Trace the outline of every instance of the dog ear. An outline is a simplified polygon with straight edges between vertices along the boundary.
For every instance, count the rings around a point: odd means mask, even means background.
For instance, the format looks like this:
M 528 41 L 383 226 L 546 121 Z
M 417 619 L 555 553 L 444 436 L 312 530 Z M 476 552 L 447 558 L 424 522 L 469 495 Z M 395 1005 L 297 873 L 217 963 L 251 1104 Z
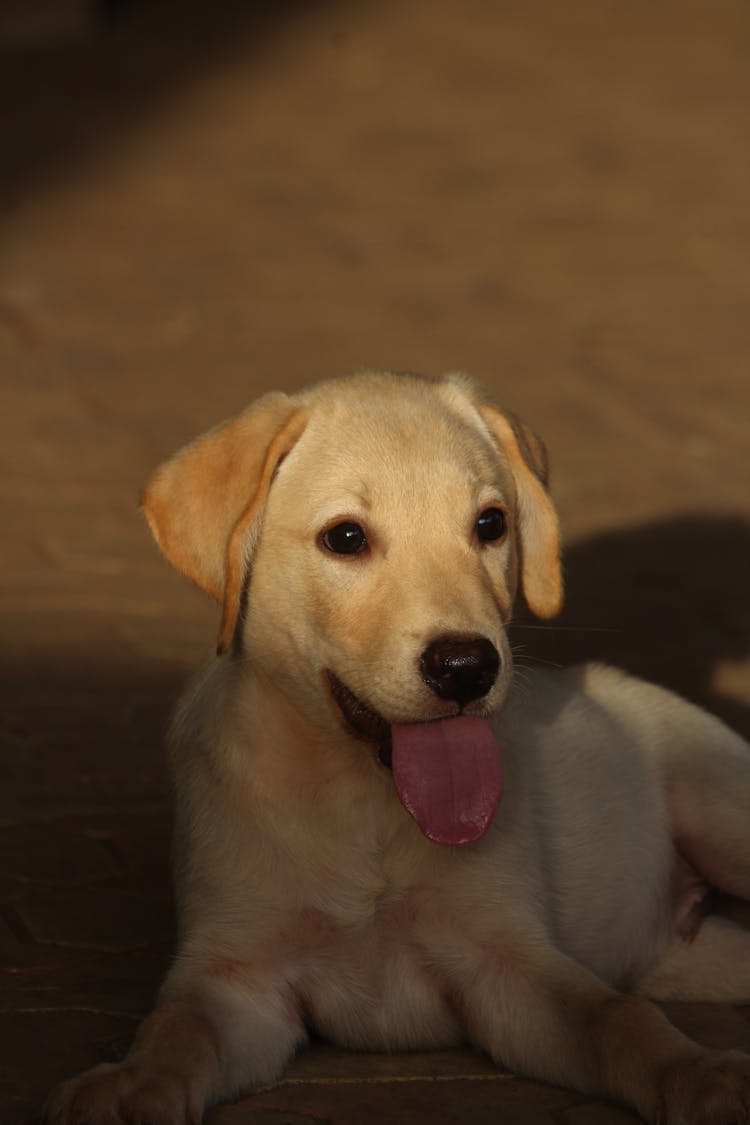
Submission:
M 221 424 L 178 451 L 154 473 L 142 494 L 142 504 L 155 541 L 172 564 L 222 605 L 222 618 L 217 646 L 220 653 L 229 647 L 238 616 L 244 572 L 258 537 L 263 509 L 273 476 L 281 460 L 291 450 L 305 427 L 308 415 L 286 394 L 273 392 L 262 397 L 239 416 Z
M 512 471 L 517 491 L 518 521 L 522 588 L 528 606 L 540 618 L 554 617 L 562 609 L 563 587 L 560 557 L 560 538 L 558 518 L 547 488 L 548 478 L 548 463 L 546 450 L 542 440 L 511 413 L 503 413 L 487 403 L 479 403 L 479 410 L 505 455 Z

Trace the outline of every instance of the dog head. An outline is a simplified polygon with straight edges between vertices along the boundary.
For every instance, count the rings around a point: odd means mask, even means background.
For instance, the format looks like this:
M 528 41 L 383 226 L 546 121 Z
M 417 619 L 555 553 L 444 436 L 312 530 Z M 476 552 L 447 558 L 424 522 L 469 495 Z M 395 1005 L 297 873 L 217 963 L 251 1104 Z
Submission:
M 157 471 L 143 494 L 144 509 L 159 546 L 175 565 L 222 604 L 219 653 L 241 655 L 249 670 L 262 670 L 311 726 L 334 737 L 344 729 L 379 746 L 386 756 L 393 731 L 413 732 L 447 716 L 484 716 L 500 707 L 510 685 L 511 661 L 506 632 L 519 582 L 533 612 L 545 618 L 558 612 L 562 598 L 557 518 L 546 488 L 547 468 L 543 444 L 516 419 L 493 408 L 465 376 L 451 375 L 435 380 L 405 375 L 365 374 L 325 383 L 294 396 L 271 394 L 183 449 Z

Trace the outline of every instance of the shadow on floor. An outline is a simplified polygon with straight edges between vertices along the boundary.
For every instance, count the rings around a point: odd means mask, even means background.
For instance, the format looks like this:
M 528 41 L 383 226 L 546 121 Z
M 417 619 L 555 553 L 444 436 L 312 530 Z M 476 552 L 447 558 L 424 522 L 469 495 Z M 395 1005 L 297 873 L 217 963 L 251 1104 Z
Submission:
M 540 660 L 563 666 L 590 659 L 612 663 L 668 687 L 713 711 L 742 733 L 750 736 L 750 706 L 717 690 L 716 679 L 722 665 L 747 660 L 750 650 L 750 524 L 740 517 L 695 515 L 676 518 L 600 534 L 576 543 L 565 553 L 566 605 L 561 617 L 549 625 L 537 623 L 525 612 L 512 632 L 519 662 Z
M 211 69 L 220 68 L 241 53 L 251 66 L 278 26 L 311 8 L 301 0 L 232 0 L 185 0 L 178 7 L 166 0 L 115 5 L 119 18 L 93 21 L 91 33 L 75 39 L 0 51 L 0 132 L 3 138 L 2 177 L 0 181 L 0 213 L 12 211 L 32 189 L 47 189 L 62 175 L 72 174 L 87 157 L 117 141 L 120 136 L 156 110 L 160 102 Z M 325 0 L 335 10 L 337 0 Z
M 66 659 L 42 657 L 32 665 L 0 660 L 0 993 L 0 1035 L 4 1059 L 0 1074 L 1 1118 L 13 1125 L 30 1121 L 52 1086 L 70 1074 L 124 1053 L 139 1021 L 150 1008 L 175 943 L 169 869 L 171 811 L 162 746 L 164 729 L 180 677 L 173 671 L 125 668 L 72 655 Z M 54 644 L 54 624 L 50 621 L 50 644 Z

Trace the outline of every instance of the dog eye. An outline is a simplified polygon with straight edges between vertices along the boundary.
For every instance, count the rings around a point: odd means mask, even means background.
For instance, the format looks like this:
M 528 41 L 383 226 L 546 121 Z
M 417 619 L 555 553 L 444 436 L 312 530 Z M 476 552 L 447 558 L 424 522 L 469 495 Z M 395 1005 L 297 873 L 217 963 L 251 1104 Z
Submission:
M 356 522 L 344 521 L 328 529 L 322 536 L 322 542 L 325 548 L 333 553 L 343 555 L 350 555 L 359 554 L 367 548 L 368 544 L 364 529 Z
M 476 523 L 477 538 L 482 542 L 488 542 L 498 540 L 504 535 L 506 528 L 506 520 L 502 509 L 491 507 L 484 510 L 479 516 Z

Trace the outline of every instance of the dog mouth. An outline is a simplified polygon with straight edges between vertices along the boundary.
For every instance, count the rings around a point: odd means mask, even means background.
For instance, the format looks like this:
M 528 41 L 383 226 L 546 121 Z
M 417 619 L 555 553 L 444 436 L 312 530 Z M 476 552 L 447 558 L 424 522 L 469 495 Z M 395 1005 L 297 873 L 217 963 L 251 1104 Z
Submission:
M 399 800 L 427 838 L 437 843 L 455 846 L 474 843 L 486 833 L 498 809 L 503 789 L 503 768 L 499 748 L 487 717 L 459 713 L 452 716 L 422 721 L 390 723 L 369 705 L 361 700 L 330 670 L 325 672 L 331 695 L 347 726 L 356 737 L 375 744 L 380 762 L 392 771 L 394 784 Z
M 381 715 L 355 695 L 330 669 L 326 669 L 325 674 L 331 694 L 350 730 L 358 737 L 377 746 L 378 757 L 382 764 L 388 768 L 392 768 L 391 726 Z

